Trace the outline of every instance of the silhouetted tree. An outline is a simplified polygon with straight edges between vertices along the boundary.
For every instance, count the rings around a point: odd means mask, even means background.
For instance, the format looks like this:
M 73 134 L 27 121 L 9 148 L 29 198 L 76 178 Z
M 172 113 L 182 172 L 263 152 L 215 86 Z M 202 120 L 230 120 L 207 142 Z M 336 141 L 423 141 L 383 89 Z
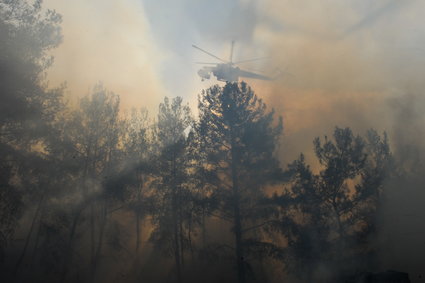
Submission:
M 33 234 L 34 226 L 39 213 L 44 193 L 43 186 L 46 182 L 40 180 L 40 176 L 48 174 L 47 166 L 45 166 L 42 151 L 45 140 L 57 112 L 63 108 L 61 101 L 62 89 L 49 90 L 45 78 L 44 73 L 54 60 L 46 53 L 51 49 L 57 46 L 61 40 L 61 32 L 60 28 L 61 16 L 54 11 L 50 10 L 43 12 L 40 0 L 30 4 L 22 0 L 15 1 L 0 1 L 0 151 L 0 182 L 1 186 L 0 209 L 1 216 L 0 227 L 0 257 L 2 258 L 8 243 L 12 238 L 17 224 L 24 212 L 31 211 L 35 205 L 36 212 L 30 222 L 28 234 L 25 238 L 24 245 L 14 269 L 17 272 L 26 253 L 29 241 Z
M 277 123 L 273 120 L 274 116 L 274 111 L 267 112 L 264 104 L 245 83 L 228 83 L 223 87 L 215 86 L 203 92 L 199 97 L 199 120 L 198 129 L 202 142 L 202 150 L 206 152 L 207 158 L 206 170 L 215 175 L 215 180 L 213 184 L 220 203 L 219 212 L 223 218 L 232 220 L 233 229 L 238 282 L 246 282 L 246 273 L 251 267 L 247 258 L 251 247 L 259 244 L 256 230 L 267 223 L 267 216 L 268 206 L 262 204 L 261 200 L 265 198 L 265 188 L 272 182 L 279 170 L 279 165 L 275 156 L 278 139 L 282 129 L 282 122 L 280 118 Z
M 88 226 L 90 243 L 90 263 L 92 276 L 94 276 L 98 263 L 104 240 L 106 226 L 108 218 L 108 207 L 115 196 L 105 189 L 105 184 L 109 179 L 114 169 L 118 164 L 120 131 L 122 130 L 122 124 L 118 117 L 119 105 L 119 97 L 99 85 L 94 88 L 93 93 L 80 100 L 80 108 L 72 112 L 69 118 L 65 117 L 62 130 L 58 132 L 60 140 L 56 142 L 56 146 L 52 146 L 52 152 L 57 156 L 65 157 L 68 161 L 77 163 L 77 167 L 73 177 L 76 186 L 72 192 L 68 192 L 68 196 L 72 194 L 75 200 L 69 229 L 68 250 L 65 254 L 63 273 L 64 275 L 72 259 L 70 259 L 75 243 L 75 236 L 83 213 L 88 216 L 89 220 Z
M 58 105 L 57 100 L 60 99 L 60 93 L 56 90 L 48 90 L 43 74 L 53 61 L 52 57 L 46 54 L 49 50 L 56 47 L 61 41 L 61 30 L 60 26 L 61 16 L 54 11 L 48 10 L 44 15 L 41 5 L 41 1 L 36 1 L 31 5 L 22 0 L 15 1 L 0 1 L 0 33 L 2 40 L 0 52 L 0 139 L 4 142 L 18 144 L 30 141 L 45 134 L 43 127 L 56 112 Z
M 391 162 L 391 156 L 385 133 L 383 139 L 373 130 L 368 131 L 365 139 L 359 136 L 354 136 L 349 128 L 342 129 L 337 127 L 334 132 L 333 141 L 326 137 L 323 143 L 318 137 L 314 141 L 314 149 L 321 166 L 320 174 L 314 174 L 306 163 L 302 154 L 299 159 L 290 164 L 288 168 L 291 176 L 290 184 L 282 195 L 274 197 L 281 208 L 281 222 L 278 226 L 288 239 L 288 250 L 287 264 L 290 269 L 308 281 L 314 280 L 313 274 L 317 268 L 328 268 L 333 270 L 328 272 L 335 274 L 352 269 L 359 265 L 359 258 L 366 253 L 369 257 L 370 247 L 366 244 L 375 226 L 375 219 L 385 178 L 390 170 Z
M 152 222 L 155 229 L 151 235 L 151 239 L 158 247 L 174 255 L 174 258 L 178 282 L 182 282 L 182 269 L 184 262 L 184 250 L 187 245 L 187 237 L 185 231 L 185 226 L 187 219 L 190 197 L 190 191 L 187 186 L 188 176 L 188 166 L 189 162 L 187 154 L 187 131 L 189 131 L 192 124 L 192 119 L 189 107 L 184 105 L 181 97 L 176 97 L 170 102 L 167 97 L 160 105 L 154 140 L 158 151 L 154 172 L 155 180 L 151 183 L 154 190 L 155 208 L 152 215 Z
M 141 221 L 147 213 L 148 207 L 146 200 L 147 192 L 145 192 L 146 186 L 152 167 L 150 164 L 152 161 L 152 137 L 150 137 L 148 112 L 145 108 L 140 110 L 132 109 L 129 119 L 126 122 L 123 143 L 125 170 L 130 170 L 134 176 L 131 177 L 127 175 L 127 181 L 123 181 L 125 185 L 131 183 L 131 189 L 126 201 L 130 209 L 134 212 L 136 219 L 136 253 L 138 256 L 139 253 L 141 237 Z M 129 182 L 131 180 L 134 182 Z

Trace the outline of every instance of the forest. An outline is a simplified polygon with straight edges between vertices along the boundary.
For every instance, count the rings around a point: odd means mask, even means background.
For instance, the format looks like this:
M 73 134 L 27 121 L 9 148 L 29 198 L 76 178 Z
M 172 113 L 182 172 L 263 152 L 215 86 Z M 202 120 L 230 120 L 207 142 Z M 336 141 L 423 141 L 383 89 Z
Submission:
M 48 52 L 61 45 L 61 15 L 52 10 L 44 11 L 41 0 L 29 5 L 25 0 L 11 1 L 1 0 L 0 8 L 0 282 L 354 282 L 385 282 L 381 281 L 361 281 L 367 275 L 394 269 L 397 276 L 408 270 L 382 265 L 380 251 L 386 250 L 382 217 L 388 210 L 388 190 L 402 191 L 406 184 L 418 184 L 423 187 L 421 162 L 410 162 L 398 156 L 385 129 L 371 129 L 361 134 L 346 126 L 335 125 L 333 133 L 324 133 L 310 142 L 316 164 L 310 164 L 303 153 L 289 164 L 283 164 L 279 156 L 286 153 L 282 137 L 285 133 L 285 121 L 245 82 L 214 85 L 198 93 L 197 109 L 193 109 L 180 97 L 164 98 L 156 110 L 141 108 L 121 111 L 120 96 L 99 83 L 75 105 L 68 103 L 65 96 L 66 84 L 51 89 L 45 74 L 54 61 Z M 422 280 L 422 274 L 409 274 L 411 279 Z

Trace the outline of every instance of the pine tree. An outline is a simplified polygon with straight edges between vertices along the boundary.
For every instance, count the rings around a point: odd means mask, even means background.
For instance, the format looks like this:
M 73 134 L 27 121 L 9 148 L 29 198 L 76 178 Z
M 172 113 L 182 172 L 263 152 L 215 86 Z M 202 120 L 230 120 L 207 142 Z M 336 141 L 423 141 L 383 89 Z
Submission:
M 197 129 L 202 140 L 202 149 L 207 155 L 205 169 L 215 176 L 213 184 L 220 203 L 219 212 L 223 218 L 230 218 L 233 226 L 232 231 L 234 238 L 238 282 L 242 283 L 246 282 L 246 274 L 253 270 L 247 258 L 250 249 L 258 243 L 258 236 L 256 230 L 266 224 L 266 213 L 269 208 L 260 201 L 266 197 L 265 187 L 272 182 L 279 170 L 279 165 L 275 155 L 278 139 L 282 131 L 282 120 L 274 121 L 274 111 L 267 112 L 265 105 L 244 82 L 240 84 L 234 83 L 228 83 L 223 87 L 215 86 L 203 92 L 198 99 L 200 120 Z M 254 239 L 248 239 L 248 235 Z
M 314 174 L 305 162 L 303 153 L 300 158 L 289 165 L 288 172 L 291 178 L 285 192 L 279 196 L 274 197 L 280 208 L 280 225 L 275 226 L 288 238 L 287 253 L 291 255 L 287 262 L 288 269 L 307 281 L 313 281 L 313 273 L 322 266 L 332 267 L 331 276 L 338 276 L 343 273 L 348 274 L 355 269 L 370 268 L 373 264 L 373 249 L 370 244 L 371 237 L 376 236 L 376 219 L 380 206 L 382 192 L 385 178 L 391 173 L 392 159 L 386 136 L 381 138 L 377 132 L 371 129 L 367 133 L 366 138 L 355 136 L 349 128 L 344 129 L 336 127 L 332 139 L 325 137 L 323 142 L 319 137 L 314 140 L 315 154 L 321 165 L 319 174 Z
M 187 238 L 184 227 L 187 222 L 187 216 L 190 212 L 189 211 L 190 192 L 187 185 L 189 171 L 188 173 L 187 132 L 191 128 L 192 120 L 189 107 L 184 105 L 181 97 L 176 97 L 170 101 L 166 97 L 163 103 L 160 104 L 158 118 L 154 136 L 157 153 L 157 159 L 154 165 L 153 174 L 155 178 L 151 185 L 154 193 L 155 206 L 152 212 L 152 219 L 154 227 L 154 231 L 151 235 L 151 240 L 164 251 L 174 256 L 175 265 L 178 282 L 182 282 L 184 259 L 184 251 L 187 245 Z
M 42 9 L 41 1 L 31 1 L 17 0 L 15 1 L 0 1 L 0 161 L 0 268 L 3 268 L 3 256 L 9 243 L 13 239 L 15 230 L 24 211 L 35 210 L 19 257 L 15 265 L 14 271 L 15 275 L 19 271 L 21 264 L 27 253 L 30 240 L 33 236 L 34 229 L 45 194 L 46 175 L 50 174 L 50 167 L 45 161 L 45 156 L 34 148 L 42 148 L 44 144 L 56 114 L 63 107 L 62 100 L 62 88 L 54 89 L 49 89 L 44 73 L 53 62 L 53 58 L 48 55 L 48 51 L 58 46 L 61 41 L 60 15 L 52 10 L 46 11 Z

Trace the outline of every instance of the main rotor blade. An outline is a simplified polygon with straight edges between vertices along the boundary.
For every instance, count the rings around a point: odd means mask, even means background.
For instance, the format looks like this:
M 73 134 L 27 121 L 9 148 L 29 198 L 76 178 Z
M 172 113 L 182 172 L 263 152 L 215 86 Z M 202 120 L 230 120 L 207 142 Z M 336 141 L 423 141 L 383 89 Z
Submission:
M 200 48 L 195 45 L 192 44 L 192 48 L 193 47 L 213 57 L 225 63 L 226 63 L 228 62 L 224 60 L 204 50 Z
M 239 70 L 239 76 L 242 77 L 252 78 L 256 79 L 265 80 L 273 80 L 273 78 L 260 74 L 244 70 L 240 69 Z
M 195 62 L 195 64 L 211 65 L 217 65 L 222 63 L 218 63 L 206 62 Z
M 262 60 L 271 59 L 268 57 L 258 57 L 260 58 L 255 58 L 251 59 L 243 60 L 235 62 L 233 63 L 236 64 L 237 64 L 249 62 Z

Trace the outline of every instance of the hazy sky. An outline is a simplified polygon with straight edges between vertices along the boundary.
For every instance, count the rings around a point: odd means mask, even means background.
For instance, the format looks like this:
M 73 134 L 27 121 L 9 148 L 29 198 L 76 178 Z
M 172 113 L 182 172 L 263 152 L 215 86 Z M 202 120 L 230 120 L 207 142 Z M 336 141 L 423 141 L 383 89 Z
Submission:
M 215 1 L 195 0 L 166 1 L 162 0 L 46 0 L 46 6 L 55 9 L 63 15 L 63 43 L 54 53 L 56 61 L 50 72 L 50 82 L 68 81 L 68 94 L 75 97 L 85 94 L 96 82 L 103 81 L 106 87 L 121 95 L 124 107 L 145 105 L 154 112 L 164 95 L 182 96 L 196 107 L 196 94 L 216 81 L 201 81 L 196 72 L 201 66 L 194 64 L 195 61 L 216 61 L 191 47 L 193 43 L 225 59 L 229 56 L 231 39 L 236 40 L 235 59 L 269 56 L 271 60 L 241 65 L 245 68 L 271 74 L 278 68 L 286 70 L 293 75 L 283 75 L 274 82 L 247 81 L 261 97 L 284 117 L 286 146 L 290 159 L 306 148 L 311 148 L 311 140 L 316 136 L 331 132 L 334 126 L 350 126 L 359 132 L 371 127 L 391 132 L 397 119 L 393 107 L 406 93 L 418 93 L 424 86 L 423 74 L 425 70 L 425 23 L 423 16 L 425 1 L 372 0 L 280 0 L 219 0 Z

